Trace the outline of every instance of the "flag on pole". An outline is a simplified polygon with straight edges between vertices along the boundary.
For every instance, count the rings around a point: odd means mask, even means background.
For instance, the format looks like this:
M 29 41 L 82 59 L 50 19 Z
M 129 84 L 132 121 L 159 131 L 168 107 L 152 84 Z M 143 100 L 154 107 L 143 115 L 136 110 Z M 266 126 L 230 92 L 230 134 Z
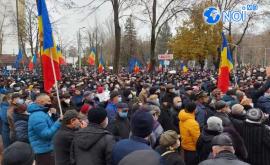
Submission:
M 56 82 L 56 81 L 61 79 L 61 76 L 59 62 L 59 57 L 57 53 L 56 46 L 53 39 L 52 27 L 51 26 L 45 0 L 37 0 L 38 18 L 39 28 L 39 32 L 41 47 L 41 54 L 43 71 L 44 87 L 45 92 L 50 92 L 53 86 Z
M 230 50 L 228 46 L 228 42 L 223 32 L 222 34 L 222 38 L 223 40 L 221 54 L 221 58 L 219 71 L 218 80 L 218 87 L 223 93 L 227 92 L 230 82 L 230 73 L 233 68 L 233 59 Z
M 19 50 L 14 66 L 14 68 L 18 69 L 19 67 L 19 65 L 23 58 L 23 55 L 21 49 L 19 49 Z
M 28 66 L 30 71 L 33 71 L 34 67 L 35 63 L 36 65 L 37 58 L 36 54 L 34 54 L 30 61 Z
M 102 73 L 104 71 L 105 65 L 102 55 L 101 56 L 99 60 L 98 71 L 98 73 Z
M 64 56 L 63 57 L 62 52 L 58 44 L 57 46 L 57 53 L 59 57 L 59 64 L 61 65 L 65 65 L 66 63 Z
M 129 61 L 129 72 L 132 73 L 136 73 L 136 74 L 140 72 L 141 64 L 136 58 L 132 57 Z
M 183 73 L 187 73 L 188 71 L 188 67 L 183 63 L 181 63 L 181 70 Z
M 140 67 L 138 66 L 138 62 L 136 61 L 134 69 L 134 73 L 137 74 L 140 72 Z
M 159 61 L 159 63 L 158 72 L 162 72 L 163 70 L 164 60 L 163 60 Z
M 95 62 L 96 52 L 94 48 L 91 48 L 91 50 L 90 54 L 88 58 L 88 62 L 90 66 L 91 65 L 94 66 L 95 64 Z

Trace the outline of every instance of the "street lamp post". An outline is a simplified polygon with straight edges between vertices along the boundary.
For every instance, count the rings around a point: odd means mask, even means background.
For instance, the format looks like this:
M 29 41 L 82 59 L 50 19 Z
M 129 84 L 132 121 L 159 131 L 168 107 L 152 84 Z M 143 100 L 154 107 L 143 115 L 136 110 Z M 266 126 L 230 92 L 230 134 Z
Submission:
M 81 41 L 81 37 L 80 30 L 87 28 L 85 27 L 81 27 L 80 29 L 79 27 L 78 36 L 78 47 L 79 61 L 78 59 L 79 64 L 79 68 L 81 71 L 81 64 L 82 66 L 81 60 L 81 55 L 82 57 L 81 52 L 82 54 L 81 50 L 82 48 Z

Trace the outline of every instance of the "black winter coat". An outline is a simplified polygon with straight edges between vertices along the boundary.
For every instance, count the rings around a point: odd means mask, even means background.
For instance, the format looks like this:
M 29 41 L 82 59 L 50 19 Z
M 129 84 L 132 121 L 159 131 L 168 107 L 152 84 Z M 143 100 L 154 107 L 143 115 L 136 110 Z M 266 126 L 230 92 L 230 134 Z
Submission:
M 257 101 L 257 107 L 261 109 L 264 113 L 270 114 L 270 97 L 268 96 L 261 96 Z
M 200 163 L 199 165 L 250 165 L 237 159 L 237 157 L 232 153 L 228 151 L 224 151 L 222 152 L 221 152 L 213 159 L 206 160 Z
M 243 122 L 241 126 L 237 128 L 239 133 L 243 137 L 244 141 L 245 144 L 248 151 L 248 157 L 247 162 L 253 165 L 269 165 L 270 163 L 270 129 L 268 126 L 261 124 L 251 123 L 247 122 Z
M 70 165 L 71 163 L 70 158 L 70 154 L 71 146 L 74 136 L 76 130 L 74 129 L 69 128 L 63 125 L 62 125 L 60 129 L 57 132 L 54 137 L 53 142 L 54 144 L 55 160 L 56 165 Z
M 159 146 L 156 149 L 156 150 L 161 156 L 161 161 L 163 165 L 185 165 L 185 163 L 181 157 L 181 154 L 173 151 L 169 151 L 164 148 L 165 147 Z
M 130 132 L 130 124 L 128 118 L 122 118 L 117 115 L 116 119 L 110 123 L 107 129 L 115 136 L 116 141 L 118 141 L 122 139 L 126 139 L 129 138 Z
M 115 144 L 115 141 L 113 136 L 110 132 L 98 125 L 90 122 L 88 127 L 82 129 L 75 133 L 75 136 L 73 141 L 71 157 L 72 159 L 72 163 L 78 165 L 110 165 L 111 163 L 111 157 L 113 145 Z
M 255 107 L 257 107 L 257 101 L 259 98 L 260 97 L 264 95 L 265 91 L 267 91 L 270 87 L 270 78 L 268 78 L 265 84 L 259 88 L 257 89 L 254 88 L 250 90 L 249 95 L 250 93 L 250 99 L 251 97 Z
M 196 148 L 197 154 L 199 158 L 199 160 L 200 162 L 206 160 L 209 156 L 210 152 L 211 154 L 212 148 L 212 143 L 211 143 L 213 138 L 221 133 L 217 131 L 213 131 L 209 130 L 205 127 L 202 132 L 197 142 Z
M 28 123 L 29 115 L 25 114 L 22 114 L 14 112 L 14 123 L 15 129 L 16 141 L 19 141 L 29 143 L 28 136 Z

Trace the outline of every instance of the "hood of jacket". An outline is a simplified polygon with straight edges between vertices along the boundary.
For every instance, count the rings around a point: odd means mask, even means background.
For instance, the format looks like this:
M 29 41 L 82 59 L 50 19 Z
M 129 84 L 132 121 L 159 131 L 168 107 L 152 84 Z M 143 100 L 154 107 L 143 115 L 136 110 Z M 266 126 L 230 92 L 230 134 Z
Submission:
M 208 130 L 206 126 L 203 130 L 201 136 L 202 134 L 202 139 L 206 142 L 211 142 L 214 136 L 218 136 L 217 135 L 221 134 L 221 132 L 217 131 Z
M 47 108 L 41 105 L 35 103 L 31 103 L 33 104 L 28 105 L 27 111 L 30 113 L 41 111 L 46 111 L 47 109 Z
M 181 112 L 180 110 L 179 116 L 179 120 L 182 122 L 184 122 L 190 119 L 191 119 L 195 120 L 195 114 L 193 113 L 188 113 L 184 111 L 186 110 L 182 110 Z
M 258 99 L 257 104 L 259 104 L 270 103 L 270 97 L 268 96 L 262 96 Z
M 90 123 L 91 124 L 87 127 L 77 132 L 75 136 L 75 140 L 79 148 L 83 150 L 88 150 L 94 146 L 101 138 L 107 134 L 110 134 L 107 130 L 96 124 Z

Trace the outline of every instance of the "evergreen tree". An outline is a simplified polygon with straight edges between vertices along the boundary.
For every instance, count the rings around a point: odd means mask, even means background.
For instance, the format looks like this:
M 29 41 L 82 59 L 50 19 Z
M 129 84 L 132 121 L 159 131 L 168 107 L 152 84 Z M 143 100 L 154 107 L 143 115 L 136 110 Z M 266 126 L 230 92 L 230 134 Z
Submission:
M 162 28 L 160 32 L 160 34 L 157 40 L 157 44 L 156 51 L 157 54 L 164 54 L 168 49 L 169 51 L 169 42 L 172 37 L 171 29 L 167 21 Z
M 137 34 L 134 23 L 132 15 L 130 15 L 126 21 L 125 26 L 124 37 L 122 41 L 122 55 L 120 59 L 121 64 L 126 66 L 128 64 L 128 60 L 129 60 L 131 56 L 135 56 L 137 52 L 136 53 L 137 41 Z

